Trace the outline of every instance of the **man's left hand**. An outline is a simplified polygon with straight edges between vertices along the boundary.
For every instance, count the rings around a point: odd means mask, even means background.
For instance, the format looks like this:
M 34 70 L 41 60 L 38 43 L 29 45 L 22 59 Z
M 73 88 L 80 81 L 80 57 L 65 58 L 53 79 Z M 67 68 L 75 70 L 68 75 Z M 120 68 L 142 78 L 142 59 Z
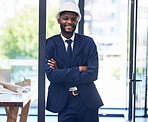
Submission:
M 49 59 L 47 64 L 53 69 L 58 69 L 58 67 L 56 61 L 53 59 L 50 60 Z

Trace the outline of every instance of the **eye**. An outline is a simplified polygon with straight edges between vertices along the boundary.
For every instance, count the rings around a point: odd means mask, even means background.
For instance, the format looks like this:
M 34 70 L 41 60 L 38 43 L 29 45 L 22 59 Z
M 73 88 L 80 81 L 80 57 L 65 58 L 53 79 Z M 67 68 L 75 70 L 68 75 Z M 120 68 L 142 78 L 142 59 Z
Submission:
M 77 18 L 72 18 L 71 20 L 72 22 L 76 22 L 77 20 Z
M 69 18 L 67 17 L 63 17 L 63 20 L 67 21 Z

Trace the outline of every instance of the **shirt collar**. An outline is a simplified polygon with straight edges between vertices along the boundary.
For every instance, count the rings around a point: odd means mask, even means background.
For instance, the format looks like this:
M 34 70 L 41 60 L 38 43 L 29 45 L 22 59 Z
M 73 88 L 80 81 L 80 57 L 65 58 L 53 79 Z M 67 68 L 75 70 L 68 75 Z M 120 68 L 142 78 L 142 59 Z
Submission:
M 62 33 L 60 34 L 64 42 L 67 40 L 69 40 L 63 36 Z M 74 32 L 71 38 L 69 38 L 73 41 L 71 42 L 74 42 L 75 34 Z

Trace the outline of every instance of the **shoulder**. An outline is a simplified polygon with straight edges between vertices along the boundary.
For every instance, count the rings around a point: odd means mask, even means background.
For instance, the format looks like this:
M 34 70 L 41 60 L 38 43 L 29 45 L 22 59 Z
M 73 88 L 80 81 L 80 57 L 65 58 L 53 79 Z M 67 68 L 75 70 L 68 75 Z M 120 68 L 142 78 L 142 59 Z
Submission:
M 83 43 L 85 43 L 89 45 L 95 45 L 95 43 L 92 37 L 85 35 L 76 33 L 76 39 L 77 39 Z
M 46 40 L 46 45 L 50 45 L 48 44 L 53 45 L 57 43 L 58 43 L 59 40 L 61 40 L 61 37 L 59 33 L 58 35 L 56 35 L 52 36 L 47 39 Z
M 76 37 L 79 38 L 83 39 L 83 40 L 87 39 L 85 40 L 93 40 L 93 38 L 89 36 L 77 33 L 76 32 Z
M 93 38 L 89 36 L 80 34 L 76 34 L 79 38 L 79 42 L 80 40 L 83 44 L 88 45 L 89 49 L 97 49 L 96 43 L 95 42 Z
M 53 41 L 58 39 L 59 37 L 60 39 L 60 34 L 58 34 L 53 36 L 52 36 L 46 39 L 46 41 Z

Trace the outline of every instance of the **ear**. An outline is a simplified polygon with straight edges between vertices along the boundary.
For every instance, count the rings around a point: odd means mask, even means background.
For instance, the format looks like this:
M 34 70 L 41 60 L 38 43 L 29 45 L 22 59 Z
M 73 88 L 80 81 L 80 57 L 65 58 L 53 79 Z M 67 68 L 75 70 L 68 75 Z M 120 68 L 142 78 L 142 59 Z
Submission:
M 58 24 L 60 24 L 60 19 L 58 19 Z

